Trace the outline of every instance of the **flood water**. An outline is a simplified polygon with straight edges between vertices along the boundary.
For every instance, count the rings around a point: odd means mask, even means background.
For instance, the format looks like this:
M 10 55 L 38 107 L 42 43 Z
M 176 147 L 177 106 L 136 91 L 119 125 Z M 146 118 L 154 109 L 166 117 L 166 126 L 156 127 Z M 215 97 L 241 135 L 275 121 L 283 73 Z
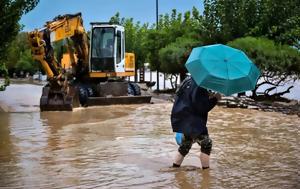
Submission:
M 300 188 L 299 168 L 300 156 L 299 132 L 300 122 L 299 117 L 286 115 L 279 113 L 240 109 L 232 109 L 217 107 L 210 113 L 208 125 L 209 131 L 214 143 L 211 158 L 211 170 L 200 170 L 199 149 L 196 143 L 189 154 L 185 159 L 181 168 L 175 169 L 170 167 L 177 148 L 170 124 L 170 112 L 172 104 L 168 102 L 142 105 L 120 105 L 82 108 L 78 108 L 71 112 L 39 112 L 38 104 L 41 86 L 15 84 L 8 87 L 5 92 L 0 92 L 0 103 L 3 109 L 0 113 L 0 188 L 184 188 L 188 189 L 193 188 Z

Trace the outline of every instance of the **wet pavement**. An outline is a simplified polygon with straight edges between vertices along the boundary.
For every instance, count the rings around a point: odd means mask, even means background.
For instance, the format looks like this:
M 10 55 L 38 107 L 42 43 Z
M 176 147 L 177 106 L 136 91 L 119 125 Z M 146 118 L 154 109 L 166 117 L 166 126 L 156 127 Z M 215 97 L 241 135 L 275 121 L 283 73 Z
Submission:
M 195 144 L 179 169 L 169 168 L 171 164 L 177 148 L 171 128 L 169 119 L 172 104 L 168 102 L 142 105 L 121 105 L 81 108 L 77 108 L 72 112 L 39 112 L 38 104 L 41 86 L 29 85 L 12 85 L 4 92 L 0 92 L 0 103 L 2 107 L 0 114 L 0 188 L 188 188 L 299 188 L 299 166 L 300 154 L 299 133 L 300 121 L 299 117 L 286 115 L 280 113 L 241 109 L 229 109 L 217 107 L 210 113 L 208 126 L 211 137 L 214 143 L 211 158 L 211 170 L 200 170 L 199 147 Z

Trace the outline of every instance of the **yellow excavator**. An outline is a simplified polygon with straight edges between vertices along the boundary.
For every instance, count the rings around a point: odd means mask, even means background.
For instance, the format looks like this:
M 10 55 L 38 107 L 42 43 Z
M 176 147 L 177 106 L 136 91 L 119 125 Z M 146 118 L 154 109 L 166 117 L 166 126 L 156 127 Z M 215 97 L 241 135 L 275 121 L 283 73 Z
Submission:
M 84 28 L 81 13 L 76 14 L 69 14 L 58 16 L 45 24 L 44 28 L 35 30 L 28 33 L 31 50 L 33 58 L 41 63 L 43 70 L 47 73 L 48 82 L 43 88 L 40 100 L 40 111 L 72 111 L 73 107 L 99 105 L 124 104 L 150 103 L 152 97 L 148 95 L 141 95 L 140 87 L 136 83 L 125 80 L 127 78 L 135 75 L 135 57 L 133 53 L 125 53 L 125 31 L 123 26 L 106 23 L 95 22 L 91 23 L 90 37 Z M 52 44 L 58 41 L 63 41 L 64 45 L 67 49 L 67 53 L 63 54 L 62 59 L 57 61 Z

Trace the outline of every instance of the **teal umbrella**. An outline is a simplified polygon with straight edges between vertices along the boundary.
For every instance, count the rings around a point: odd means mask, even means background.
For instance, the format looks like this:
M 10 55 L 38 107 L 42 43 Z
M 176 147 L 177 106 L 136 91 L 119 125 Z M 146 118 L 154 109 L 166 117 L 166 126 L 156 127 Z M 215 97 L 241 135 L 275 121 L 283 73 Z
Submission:
M 258 69 L 246 55 L 245 53 L 240 50 L 225 45 L 219 44 L 214 44 L 216 45 L 211 45 L 199 47 L 194 48 L 191 53 L 185 65 L 192 77 L 198 85 L 204 88 L 219 92 L 223 94 L 228 96 L 236 93 L 243 92 L 254 89 L 258 79 L 260 75 L 260 71 Z

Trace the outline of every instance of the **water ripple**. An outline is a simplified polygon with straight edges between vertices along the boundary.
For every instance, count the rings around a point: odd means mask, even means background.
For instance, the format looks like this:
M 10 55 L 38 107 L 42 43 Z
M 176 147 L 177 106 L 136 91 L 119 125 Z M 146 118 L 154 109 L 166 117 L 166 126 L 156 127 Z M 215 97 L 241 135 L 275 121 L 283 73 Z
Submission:
M 73 112 L 57 112 L 41 113 L 37 112 L 23 113 L 0 113 L 1 122 L 0 126 L 0 187 L 23 188 L 143 188 L 266 188 L 299 188 L 299 131 L 300 121 L 298 117 L 269 112 L 262 112 L 253 110 L 216 108 L 210 113 L 208 125 L 209 131 L 214 143 L 211 159 L 211 169 L 204 171 L 200 170 L 199 153 L 199 147 L 195 143 L 180 169 L 169 168 L 171 164 L 177 148 L 170 124 L 171 103 L 146 105 L 110 106 L 81 109 L 77 109 Z

